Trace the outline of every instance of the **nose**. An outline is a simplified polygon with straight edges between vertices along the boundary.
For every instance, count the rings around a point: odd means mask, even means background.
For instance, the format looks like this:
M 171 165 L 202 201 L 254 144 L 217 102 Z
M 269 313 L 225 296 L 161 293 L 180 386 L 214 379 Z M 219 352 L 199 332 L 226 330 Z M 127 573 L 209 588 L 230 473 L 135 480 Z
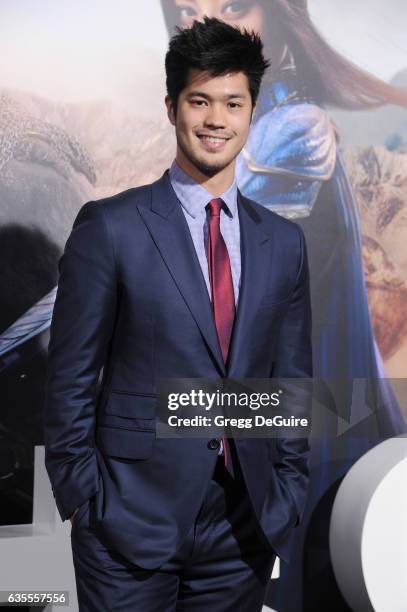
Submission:
M 204 123 L 206 127 L 214 129 L 221 129 L 225 128 L 226 124 L 225 112 L 221 104 L 211 104 L 208 108 L 205 117 Z

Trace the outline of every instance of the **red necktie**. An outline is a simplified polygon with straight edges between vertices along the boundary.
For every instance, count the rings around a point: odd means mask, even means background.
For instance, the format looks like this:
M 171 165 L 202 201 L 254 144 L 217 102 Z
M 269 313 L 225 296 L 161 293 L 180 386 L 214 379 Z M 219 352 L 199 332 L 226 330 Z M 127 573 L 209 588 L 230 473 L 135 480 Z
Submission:
M 210 217 L 209 222 L 208 251 L 208 259 L 209 275 L 215 324 L 225 365 L 227 361 L 235 314 L 235 303 L 230 261 L 226 245 L 220 230 L 220 214 L 224 203 L 222 199 L 216 198 L 209 202 Z M 226 467 L 233 477 L 233 471 L 228 440 L 223 436 L 224 459 Z

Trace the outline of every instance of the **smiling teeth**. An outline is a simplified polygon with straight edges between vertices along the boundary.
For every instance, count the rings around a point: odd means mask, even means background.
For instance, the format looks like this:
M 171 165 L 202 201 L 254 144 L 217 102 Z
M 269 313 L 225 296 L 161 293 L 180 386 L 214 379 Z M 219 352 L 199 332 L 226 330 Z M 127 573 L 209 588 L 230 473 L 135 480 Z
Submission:
M 221 142 L 226 140 L 223 138 L 216 137 L 212 137 L 204 136 L 203 138 L 208 141 L 211 142 Z

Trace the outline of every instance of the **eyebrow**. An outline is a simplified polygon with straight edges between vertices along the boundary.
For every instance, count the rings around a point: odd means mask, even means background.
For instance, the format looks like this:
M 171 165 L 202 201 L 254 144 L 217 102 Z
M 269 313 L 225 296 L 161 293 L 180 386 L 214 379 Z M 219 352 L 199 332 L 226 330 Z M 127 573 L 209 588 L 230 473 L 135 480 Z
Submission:
M 210 100 L 211 96 L 203 92 L 197 90 L 195 91 L 189 92 L 187 95 L 188 98 L 196 96 L 202 97 L 205 99 Z M 226 100 L 239 98 L 237 99 L 245 99 L 248 97 L 244 94 L 240 93 L 233 93 L 222 96 L 224 97 L 222 98 Z

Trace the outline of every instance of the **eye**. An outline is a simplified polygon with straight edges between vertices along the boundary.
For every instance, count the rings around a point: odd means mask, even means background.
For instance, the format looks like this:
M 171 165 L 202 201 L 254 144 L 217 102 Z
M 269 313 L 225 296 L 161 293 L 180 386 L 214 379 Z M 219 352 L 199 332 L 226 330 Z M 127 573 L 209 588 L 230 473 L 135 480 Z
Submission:
M 237 102 L 230 102 L 229 101 L 228 106 L 232 109 L 240 108 L 241 106 L 241 104 Z
M 248 7 L 246 3 L 240 1 L 234 1 L 236 2 L 231 2 L 224 6 L 222 10 L 222 13 L 231 18 L 241 17 L 248 11 Z
M 200 107 L 204 106 L 206 104 L 206 100 L 200 99 L 194 99 L 190 101 L 192 105 Z
M 194 8 L 193 7 L 185 6 L 180 6 L 179 9 L 179 16 L 181 19 L 186 18 L 188 18 L 196 16 L 197 14 Z

